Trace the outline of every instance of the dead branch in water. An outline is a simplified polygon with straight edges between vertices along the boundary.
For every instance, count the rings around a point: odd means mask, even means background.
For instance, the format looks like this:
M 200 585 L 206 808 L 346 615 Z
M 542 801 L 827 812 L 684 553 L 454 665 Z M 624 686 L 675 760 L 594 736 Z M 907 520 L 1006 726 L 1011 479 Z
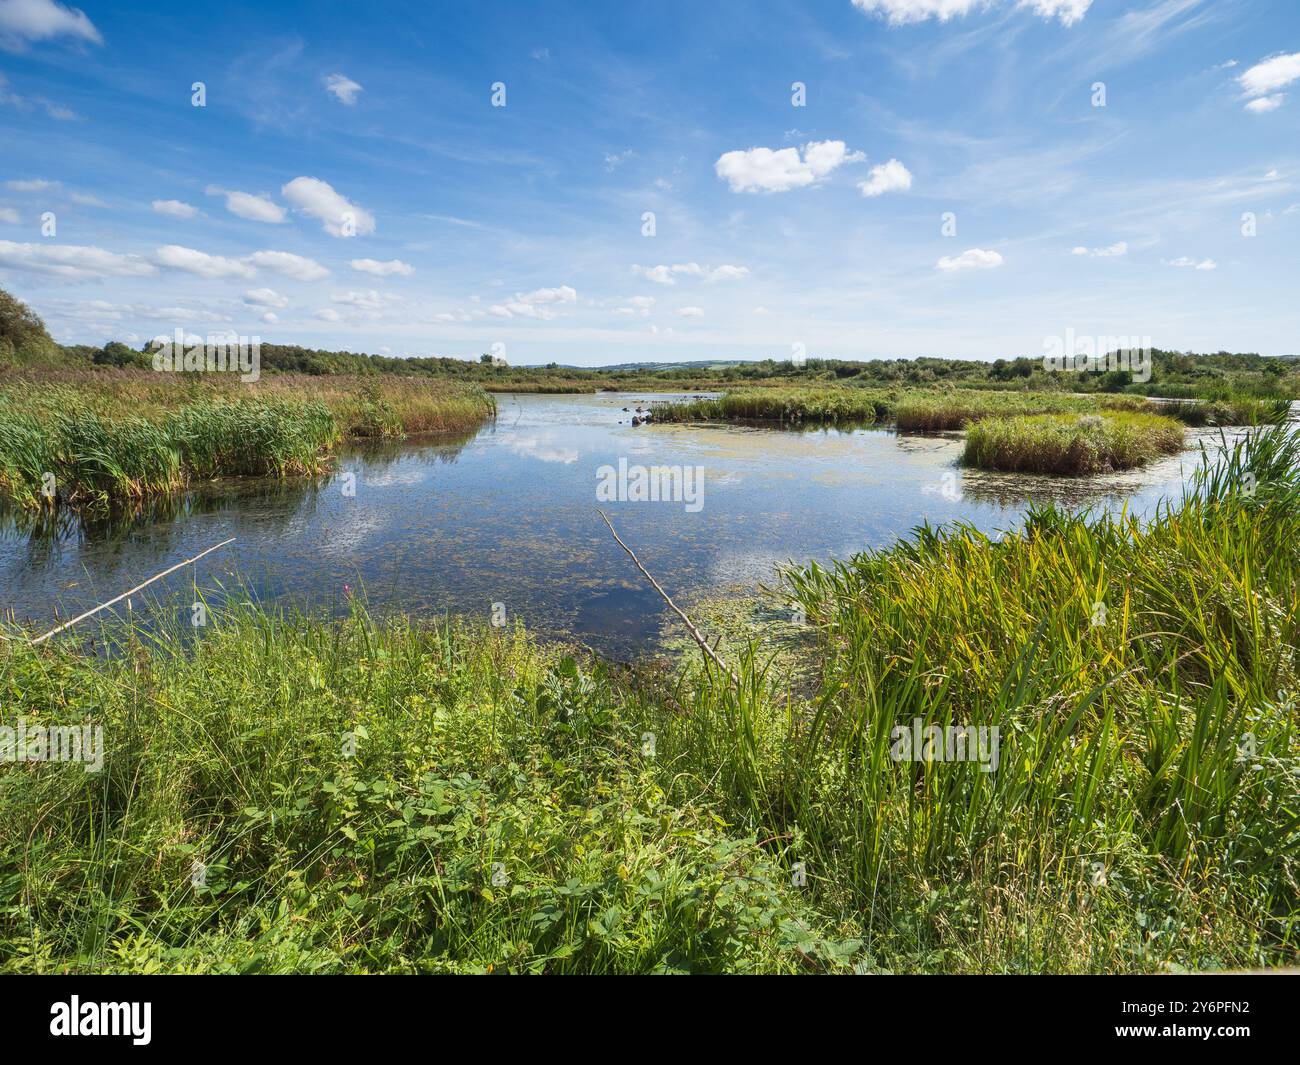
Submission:
M 212 547 L 161 572 L 112 599 L 94 608 L 30 641 L 32 645 L 38 644 L 85 619 L 139 591 L 150 584 L 232 542 L 236 539 L 232 537 Z
M 627 553 L 637 567 L 667 604 L 684 623 L 688 631 L 708 659 L 728 676 L 736 687 L 741 687 L 739 678 L 709 644 L 689 617 L 676 604 L 639 560 L 636 555 L 620 538 L 606 514 L 597 507 L 597 512 L 605 522 L 618 545 Z

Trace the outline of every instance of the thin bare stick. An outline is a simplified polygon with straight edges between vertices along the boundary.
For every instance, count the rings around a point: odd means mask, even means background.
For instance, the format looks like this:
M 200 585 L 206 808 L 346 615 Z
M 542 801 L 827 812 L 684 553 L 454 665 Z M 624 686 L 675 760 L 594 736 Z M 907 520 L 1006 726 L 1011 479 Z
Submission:
M 228 544 L 236 539 L 232 537 L 188 559 L 176 564 L 112 599 L 92 609 L 40 636 L 30 641 L 32 645 L 38 644 L 85 619 L 139 591 L 150 584 Z
M 652 575 L 642 564 L 634 553 L 620 538 L 606 514 L 597 507 L 597 511 L 605 522 L 618 545 L 630 556 L 633 562 L 667 604 L 683 622 L 692 637 L 707 657 L 723 671 L 738 688 L 741 682 L 738 677 L 725 662 L 711 647 L 688 616 L 677 606 Z

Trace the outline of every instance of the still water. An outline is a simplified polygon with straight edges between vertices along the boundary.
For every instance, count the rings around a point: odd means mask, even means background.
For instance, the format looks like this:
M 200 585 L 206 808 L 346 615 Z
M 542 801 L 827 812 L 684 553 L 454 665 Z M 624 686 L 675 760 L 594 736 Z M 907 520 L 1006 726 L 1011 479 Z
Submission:
M 1190 450 L 1136 473 L 1069 479 L 978 473 L 960 468 L 961 434 L 909 435 L 881 429 L 789 431 L 731 426 L 631 426 L 629 408 L 672 397 L 630 393 L 575 396 L 499 395 L 497 420 L 464 439 L 415 441 L 345 450 L 336 474 L 315 480 L 211 485 L 129 515 L 85 523 L 67 516 L 50 527 L 0 512 L 0 606 L 8 616 L 47 628 L 230 536 L 237 541 L 150 588 L 187 616 L 192 579 L 205 588 L 242 582 L 263 601 L 341 612 L 349 595 L 364 594 L 372 609 L 430 615 L 449 611 L 490 617 L 494 602 L 539 634 L 571 637 L 613 655 L 631 655 L 655 642 L 668 612 L 606 529 L 595 508 L 606 509 L 622 537 L 671 595 L 689 603 L 695 596 L 753 589 L 786 560 L 824 560 L 891 543 L 919 524 L 965 520 L 990 533 L 1016 526 L 1031 499 L 1152 513 L 1160 498 L 1176 496 L 1199 459 L 1198 439 L 1217 442 L 1218 434 L 1189 434 Z M 698 510 L 681 501 L 597 501 L 598 469 L 627 465 L 703 467 Z

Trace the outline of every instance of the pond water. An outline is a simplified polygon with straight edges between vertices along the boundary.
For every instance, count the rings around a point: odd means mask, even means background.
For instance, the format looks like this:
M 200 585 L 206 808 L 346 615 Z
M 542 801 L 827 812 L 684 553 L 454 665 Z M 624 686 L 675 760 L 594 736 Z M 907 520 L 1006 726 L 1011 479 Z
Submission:
M 499 395 L 497 420 L 465 438 L 420 440 L 343 450 L 337 473 L 314 480 L 214 484 L 117 518 L 82 521 L 70 516 L 36 527 L 22 515 L 0 514 L 0 606 L 9 617 L 49 627 L 230 536 L 237 541 L 150 588 L 188 616 L 191 579 L 206 587 L 242 583 L 261 599 L 332 611 L 344 611 L 349 595 L 364 594 L 372 609 L 430 615 L 449 611 L 489 617 L 494 605 L 540 634 L 571 637 L 607 653 L 628 657 L 656 642 L 668 611 L 611 537 L 595 508 L 605 509 L 624 540 L 671 595 L 687 602 L 702 594 L 753 589 L 786 560 L 825 560 L 892 543 L 919 524 L 965 520 L 990 533 L 1016 526 L 1031 499 L 1152 513 L 1161 498 L 1176 496 L 1200 457 L 1196 447 L 1139 472 L 1075 479 L 981 473 L 961 469 L 961 434 L 909 435 L 881 429 L 788 431 L 734 426 L 631 425 L 630 408 L 673 397 L 632 393 L 573 396 Z M 680 467 L 688 493 L 677 501 L 597 500 L 597 485 L 623 461 L 629 490 L 635 491 L 637 467 Z M 1218 432 L 1188 435 L 1189 443 L 1218 440 Z

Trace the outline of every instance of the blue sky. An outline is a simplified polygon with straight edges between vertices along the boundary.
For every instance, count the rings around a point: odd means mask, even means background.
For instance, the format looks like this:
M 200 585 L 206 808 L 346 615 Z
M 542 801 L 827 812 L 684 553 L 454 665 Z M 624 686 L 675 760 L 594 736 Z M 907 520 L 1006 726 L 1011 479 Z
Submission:
M 50 0 L 0 0 L 0 285 L 34 305 L 62 342 L 140 341 L 181 328 L 335 349 L 474 357 L 500 343 L 511 363 L 751 358 L 1040 355 L 1052 335 L 1148 336 L 1160 348 L 1300 353 L 1300 4 L 1281 0 L 828 0 L 818 2 L 273 4 L 86 3 L 79 9 Z M 204 82 L 207 106 L 193 107 L 192 83 Z M 493 83 L 505 84 L 505 107 L 493 107 Z M 55 234 L 42 235 L 43 213 L 54 213 Z

